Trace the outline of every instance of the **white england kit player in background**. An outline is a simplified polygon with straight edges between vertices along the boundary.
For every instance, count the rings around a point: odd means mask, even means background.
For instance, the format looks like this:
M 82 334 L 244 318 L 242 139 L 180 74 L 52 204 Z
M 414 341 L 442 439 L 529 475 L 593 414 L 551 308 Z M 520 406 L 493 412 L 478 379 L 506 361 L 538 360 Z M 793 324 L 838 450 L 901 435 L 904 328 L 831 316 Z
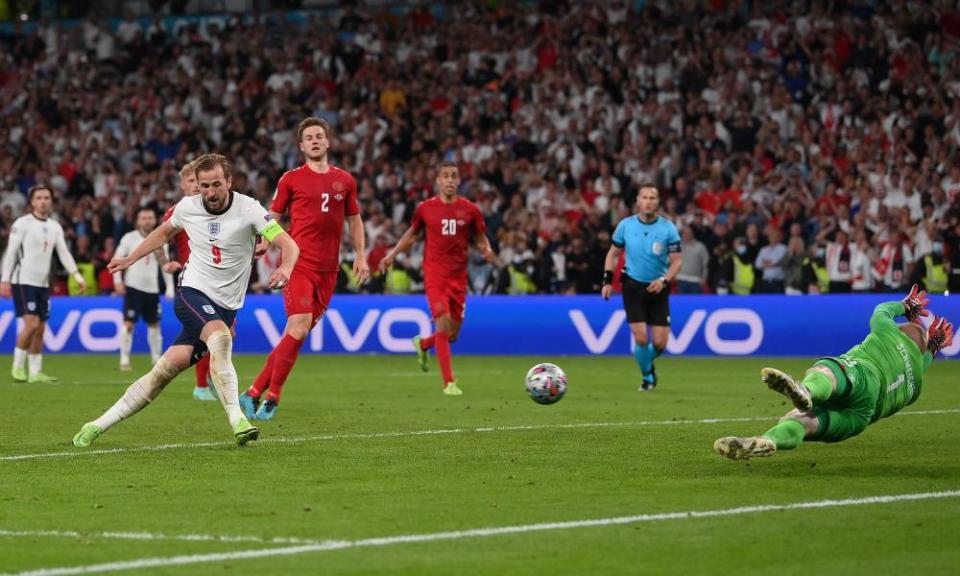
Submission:
M 134 382 L 117 402 L 100 417 L 84 425 L 72 440 L 77 447 L 87 447 L 111 426 L 133 415 L 153 401 L 170 381 L 209 352 L 212 378 L 238 444 L 242 445 L 259 437 L 259 430 L 244 417 L 238 404 L 238 378 L 232 362 L 232 336 L 229 328 L 243 303 L 250 276 L 257 233 L 281 248 L 283 263 L 271 276 L 268 283 L 272 290 L 285 285 L 299 256 L 298 246 L 255 199 L 231 191 L 231 166 L 224 156 L 206 153 L 194 163 L 201 194 L 183 199 L 177 204 L 172 216 L 149 235 L 129 256 L 112 260 L 108 267 L 111 272 L 121 271 L 162 246 L 183 229 L 188 233 L 191 256 L 180 277 L 175 304 L 176 313 L 183 326 L 180 335 L 158 360 L 151 371 Z
M 125 271 L 114 274 L 115 294 L 124 297 L 124 322 L 121 334 L 120 359 L 120 371 L 129 371 L 134 327 L 141 317 L 148 327 L 148 342 L 152 363 L 156 363 L 162 352 L 162 337 L 160 329 L 160 282 L 161 264 L 157 258 L 162 256 L 165 263 L 166 245 L 154 254 L 149 254 L 133 264 Z M 115 252 L 115 257 L 122 258 L 130 255 L 156 227 L 157 223 L 156 213 L 150 208 L 143 207 L 137 212 L 136 229 L 123 236 Z M 172 297 L 172 276 L 164 272 L 164 280 L 167 287 L 168 295 Z
M 0 272 L 0 296 L 6 298 L 13 297 L 17 316 L 23 320 L 23 327 L 17 338 L 11 375 L 15 382 L 46 383 L 58 380 L 42 373 L 43 334 L 50 314 L 49 281 L 52 253 L 55 248 L 63 266 L 74 278 L 83 292 L 86 288 L 86 283 L 66 245 L 63 230 L 59 223 L 49 218 L 52 208 L 52 192 L 48 187 L 37 185 L 27 192 L 32 212 L 15 220 L 11 229 L 9 241 Z

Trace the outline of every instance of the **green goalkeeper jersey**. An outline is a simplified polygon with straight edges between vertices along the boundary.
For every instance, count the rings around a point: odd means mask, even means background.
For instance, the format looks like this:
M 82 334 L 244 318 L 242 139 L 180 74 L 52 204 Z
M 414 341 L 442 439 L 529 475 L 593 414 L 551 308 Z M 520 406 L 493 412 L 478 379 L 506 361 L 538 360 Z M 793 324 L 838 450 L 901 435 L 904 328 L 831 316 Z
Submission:
M 841 357 L 849 365 L 860 364 L 879 385 L 879 399 L 873 421 L 893 414 L 916 401 L 922 390 L 924 373 L 932 363 L 932 355 L 927 351 L 921 352 L 914 341 L 898 328 L 893 318 L 903 315 L 905 310 L 901 302 L 888 302 L 876 306 L 870 321 L 870 333 L 862 343 L 854 347 Z

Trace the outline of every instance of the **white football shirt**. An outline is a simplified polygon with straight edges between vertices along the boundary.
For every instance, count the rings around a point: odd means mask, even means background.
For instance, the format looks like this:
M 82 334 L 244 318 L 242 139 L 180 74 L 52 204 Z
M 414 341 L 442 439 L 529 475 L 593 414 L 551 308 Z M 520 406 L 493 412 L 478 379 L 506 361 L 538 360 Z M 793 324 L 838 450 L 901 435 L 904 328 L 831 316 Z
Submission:
M 159 279 L 160 267 L 155 255 L 151 253 L 143 257 L 122 273 L 114 273 L 114 281 L 123 283 L 128 287 L 144 292 L 155 294 L 159 293 Z M 127 257 L 142 243 L 145 238 L 139 230 L 133 230 L 123 236 L 116 250 L 116 257 Z
M 31 213 L 16 219 L 12 225 L 7 249 L 3 259 L 0 281 L 45 288 L 49 286 L 49 280 L 52 254 L 55 249 L 65 269 L 71 274 L 77 273 L 77 266 L 66 244 L 62 227 L 59 223 L 49 218 L 40 220 Z
M 256 236 L 274 220 L 254 198 L 232 191 L 229 206 L 220 213 L 210 213 L 202 202 L 202 195 L 184 197 L 177 205 L 168 221 L 174 226 L 185 230 L 189 238 L 190 257 L 180 278 L 181 286 L 195 288 L 224 308 L 235 310 L 242 307 L 252 268 Z

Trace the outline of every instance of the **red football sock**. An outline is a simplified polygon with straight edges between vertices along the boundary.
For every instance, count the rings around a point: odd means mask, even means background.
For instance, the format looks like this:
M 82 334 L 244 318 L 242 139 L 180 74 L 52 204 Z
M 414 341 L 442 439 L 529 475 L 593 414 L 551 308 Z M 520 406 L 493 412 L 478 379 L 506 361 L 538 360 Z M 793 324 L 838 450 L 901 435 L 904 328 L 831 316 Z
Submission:
M 420 342 L 420 346 L 421 350 L 428 350 L 434 346 L 436 337 L 435 334 L 427 337 L 421 338 Z
M 267 399 L 279 402 L 282 388 L 298 356 L 303 341 L 295 338 L 286 333 L 283 338 L 274 351 L 273 370 L 270 380 Z
M 206 354 L 195 364 L 196 386 L 198 388 L 208 388 L 208 379 L 210 371 L 210 355 Z
M 434 334 L 436 349 L 436 355 L 441 371 L 444 386 L 454 380 L 452 369 L 449 335 L 446 331 L 439 331 Z
M 249 396 L 253 398 L 259 398 L 267 388 L 269 386 L 273 368 L 273 360 L 276 349 L 269 354 L 263 367 L 251 386 L 246 393 Z

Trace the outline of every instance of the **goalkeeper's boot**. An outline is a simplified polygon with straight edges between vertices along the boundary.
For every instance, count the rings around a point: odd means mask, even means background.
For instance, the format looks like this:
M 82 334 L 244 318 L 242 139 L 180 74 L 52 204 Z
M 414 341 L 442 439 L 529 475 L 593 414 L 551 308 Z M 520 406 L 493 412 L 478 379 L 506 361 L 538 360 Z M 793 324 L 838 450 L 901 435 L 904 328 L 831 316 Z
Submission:
M 257 413 L 259 403 L 259 399 L 251 396 L 245 392 L 239 395 L 239 405 L 245 417 L 249 419 L 257 419 L 256 413 Z
M 193 398 L 200 401 L 217 401 L 218 399 L 216 395 L 212 391 L 210 387 L 195 387 L 193 391 Z
M 459 396 L 463 394 L 462 390 L 457 386 L 457 382 L 455 380 L 445 384 L 443 388 L 443 393 L 446 395 L 455 396 Z
M 87 423 L 82 426 L 80 431 L 74 436 L 73 441 L 74 446 L 83 448 L 88 447 L 102 434 L 102 429 L 92 423 Z
M 58 382 L 58 378 L 47 375 L 41 372 L 28 376 L 28 383 L 47 384 L 54 383 Z
M 238 446 L 243 446 L 248 443 L 258 439 L 260 430 L 251 424 L 246 418 L 242 418 L 234 428 L 234 435 Z
M 12 366 L 11 371 L 11 375 L 14 382 L 27 382 L 27 371 L 25 367 L 17 368 Z
M 714 450 L 719 454 L 735 460 L 769 456 L 775 453 L 777 449 L 775 443 L 769 439 L 761 436 L 744 438 L 736 437 L 727 437 L 716 440 L 714 444 Z
M 427 372 L 429 368 L 428 365 L 428 351 L 421 348 L 421 336 L 417 336 L 412 339 L 413 345 L 417 355 L 418 365 L 423 372 Z
M 763 368 L 761 371 L 761 377 L 770 389 L 779 393 L 789 398 L 795 408 L 805 413 L 811 411 L 813 406 L 811 395 L 807 388 L 790 376 L 783 372 L 773 368 Z
M 268 399 L 261 404 L 255 415 L 255 419 L 260 420 L 269 420 L 275 417 L 278 407 L 278 403 L 272 399 Z

